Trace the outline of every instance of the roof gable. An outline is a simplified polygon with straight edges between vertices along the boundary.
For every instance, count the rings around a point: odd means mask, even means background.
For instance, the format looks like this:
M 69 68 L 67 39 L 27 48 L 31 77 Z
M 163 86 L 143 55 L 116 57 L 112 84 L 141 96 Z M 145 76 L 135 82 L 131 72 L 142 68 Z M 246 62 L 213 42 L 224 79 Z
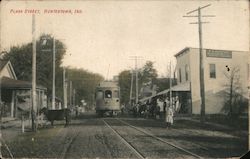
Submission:
M 4 60 L 0 60 L 0 77 L 6 76 L 9 77 L 13 79 L 17 79 L 17 78 L 12 65 L 10 61 Z

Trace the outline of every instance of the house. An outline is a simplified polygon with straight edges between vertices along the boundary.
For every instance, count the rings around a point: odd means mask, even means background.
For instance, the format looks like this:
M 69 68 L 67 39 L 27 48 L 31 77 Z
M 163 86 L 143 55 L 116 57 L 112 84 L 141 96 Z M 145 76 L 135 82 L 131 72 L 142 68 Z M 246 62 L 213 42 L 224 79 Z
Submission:
M 228 99 L 227 95 L 225 95 L 229 93 L 230 82 L 232 82 L 234 91 L 235 91 L 237 85 L 237 90 L 240 95 L 246 100 L 248 99 L 248 91 L 247 89 L 249 77 L 249 62 L 248 60 L 249 52 L 245 51 L 221 50 L 207 49 L 203 49 L 202 52 L 203 56 L 204 70 L 205 99 L 205 114 L 212 114 L 223 113 L 223 108 L 225 103 Z M 173 87 L 173 92 L 174 88 L 180 98 L 181 103 L 188 103 L 190 104 L 185 106 L 189 109 L 192 114 L 200 114 L 201 102 L 200 92 L 200 88 L 199 53 L 199 48 L 194 48 L 186 47 L 175 55 L 177 61 L 176 66 L 177 76 L 177 85 Z M 235 81 L 230 80 L 233 76 Z
M 1 95 L 0 95 L 3 106 L 3 117 L 18 117 L 22 114 L 29 114 L 31 111 L 32 106 L 31 102 L 32 96 L 31 97 L 32 83 L 28 81 L 26 81 L 18 80 L 15 73 L 12 65 L 10 61 L 0 60 L 0 85 Z M 38 110 L 43 107 L 47 107 L 47 98 L 45 92 L 46 92 L 46 88 L 42 86 L 38 85 L 37 84 L 36 93 L 36 98 L 37 96 L 36 103 L 37 101 L 36 106 L 33 110 L 38 113 Z

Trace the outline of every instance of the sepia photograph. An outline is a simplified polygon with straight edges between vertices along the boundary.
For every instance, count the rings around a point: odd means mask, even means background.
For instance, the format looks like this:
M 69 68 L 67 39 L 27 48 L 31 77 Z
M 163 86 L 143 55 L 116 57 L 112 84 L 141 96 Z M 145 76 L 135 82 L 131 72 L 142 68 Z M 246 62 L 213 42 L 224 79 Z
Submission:
M 1 0 L 0 6 L 0 158 L 80 158 L 127 158 L 155 159 L 162 158 L 214 158 L 227 159 L 250 158 L 249 110 L 250 83 L 249 28 L 249 0 Z

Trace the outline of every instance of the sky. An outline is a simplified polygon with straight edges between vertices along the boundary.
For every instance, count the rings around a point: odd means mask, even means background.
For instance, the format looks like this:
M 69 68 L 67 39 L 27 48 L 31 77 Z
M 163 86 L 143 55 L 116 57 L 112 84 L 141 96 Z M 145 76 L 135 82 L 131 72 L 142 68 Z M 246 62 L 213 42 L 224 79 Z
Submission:
M 8 51 L 11 46 L 24 44 L 32 41 L 32 10 L 37 10 L 36 17 L 36 38 L 45 32 L 53 35 L 58 39 L 65 43 L 67 50 L 66 54 L 63 60 L 63 66 L 68 66 L 85 69 L 92 72 L 101 74 L 107 79 L 111 79 L 114 75 L 118 75 L 122 70 L 135 68 L 135 62 L 130 56 L 140 56 L 138 63 L 138 67 L 142 67 L 148 60 L 153 61 L 160 77 L 164 77 L 168 75 L 168 67 L 170 60 L 173 66 L 176 60 L 174 55 L 186 47 L 199 47 L 198 25 L 188 24 L 191 22 L 197 22 L 197 17 L 189 18 L 182 17 L 188 12 L 204 5 L 211 4 L 209 7 L 202 9 L 202 15 L 214 15 L 217 17 L 206 18 L 202 20 L 211 22 L 202 26 L 203 32 L 203 48 L 231 50 L 249 51 L 249 5 L 247 0 L 242 0 L 236 1 L 232 0 L 208 1 L 189 0 L 181 1 L 166 0 L 166 1 L 149 0 L 133 1 L 126 0 L 116 1 L 109 0 L 103 1 L 66 1 L 31 1 L 1 1 L 1 51 L 5 50 Z M 45 10 L 71 10 L 73 13 L 46 13 Z M 191 15 L 197 15 L 196 12 Z M 78 10 L 77 14 L 74 10 Z

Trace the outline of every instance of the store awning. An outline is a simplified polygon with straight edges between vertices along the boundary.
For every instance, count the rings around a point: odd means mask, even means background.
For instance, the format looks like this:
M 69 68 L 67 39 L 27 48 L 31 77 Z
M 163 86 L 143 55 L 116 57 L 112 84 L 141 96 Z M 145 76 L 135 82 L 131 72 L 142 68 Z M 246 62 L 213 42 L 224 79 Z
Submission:
M 173 86 L 171 89 L 173 91 L 176 92 L 181 92 L 190 91 L 190 83 L 188 82 L 185 83 Z M 171 90 L 169 89 L 167 89 L 165 90 L 160 92 L 155 95 L 141 99 L 141 100 L 138 101 L 143 102 L 144 102 L 151 99 L 151 98 L 162 95 L 166 94 Z
M 163 94 L 167 94 L 170 90 L 171 89 L 167 89 L 158 93 L 157 94 L 156 96 L 163 95 Z
M 173 86 L 171 89 L 172 91 L 178 92 L 183 91 L 190 91 L 190 83 L 188 82 L 185 83 Z M 167 94 L 170 90 L 170 89 L 166 89 L 166 90 L 160 92 L 155 95 L 155 96 L 159 96 L 165 94 Z
M 191 90 L 190 87 L 190 83 L 188 82 L 185 83 L 176 85 L 172 87 L 172 91 L 180 92 L 181 91 L 190 91 Z
M 149 96 L 151 97 L 147 97 L 139 100 L 140 102 L 144 102 L 151 99 L 153 96 Z

